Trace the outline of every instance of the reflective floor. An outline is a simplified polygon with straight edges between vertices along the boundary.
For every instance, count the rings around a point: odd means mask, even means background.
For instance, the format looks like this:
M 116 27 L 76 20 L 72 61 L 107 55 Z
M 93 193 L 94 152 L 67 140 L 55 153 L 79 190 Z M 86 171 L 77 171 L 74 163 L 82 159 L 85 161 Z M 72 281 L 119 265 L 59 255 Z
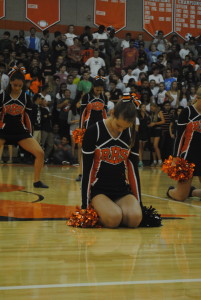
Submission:
M 49 185 L 50 189 L 33 189 L 32 184 L 32 167 L 20 165 L 2 165 L 0 169 L 0 252 L 0 296 L 1 300 L 58 299 L 130 299 L 201 299 L 201 201 L 197 198 L 188 199 L 185 203 L 179 203 L 166 198 L 167 187 L 173 183 L 159 168 L 144 168 L 140 170 L 142 186 L 143 201 L 145 205 L 153 205 L 163 216 L 163 226 L 159 228 L 120 229 L 86 229 L 67 227 L 66 219 L 80 202 L 80 183 L 75 181 L 78 171 L 77 167 L 45 166 L 42 180 Z M 199 181 L 195 180 L 194 185 L 199 186 Z

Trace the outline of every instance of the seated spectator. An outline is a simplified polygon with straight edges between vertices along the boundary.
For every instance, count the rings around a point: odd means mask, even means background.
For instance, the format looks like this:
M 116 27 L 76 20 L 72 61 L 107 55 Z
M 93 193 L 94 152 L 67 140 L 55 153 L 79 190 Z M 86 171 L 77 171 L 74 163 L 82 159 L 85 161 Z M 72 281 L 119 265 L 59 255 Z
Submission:
M 0 91 L 2 91 L 6 90 L 7 87 L 9 83 L 9 76 L 5 74 L 6 70 L 6 65 L 4 63 L 0 63 Z
M 148 67 L 145 63 L 145 61 L 141 60 L 139 60 L 138 63 L 137 67 L 132 71 L 132 75 L 134 75 L 138 82 L 139 78 L 139 74 L 142 72 L 146 73 L 146 75 L 148 71 Z
M 189 44 L 186 40 L 185 42 L 184 40 L 183 47 L 179 52 L 179 54 L 182 60 L 184 60 L 186 55 L 188 55 L 190 51 L 189 48 Z
M 67 80 L 68 74 L 66 65 L 62 64 L 59 66 L 59 73 L 58 71 L 55 75 L 59 77 L 60 79 L 60 84 L 64 83 L 67 84 Z
M 171 69 L 167 68 L 165 73 L 165 77 L 164 82 L 166 91 L 167 91 L 171 89 L 171 86 L 172 82 L 176 81 L 176 78 L 172 77 L 172 73 Z
M 53 160 L 55 164 L 59 164 L 68 165 L 66 164 L 72 165 L 73 163 L 73 159 L 71 145 L 70 147 L 69 142 L 67 138 L 68 137 L 63 136 L 58 144 L 54 144 L 53 159 Z
M 31 81 L 30 88 L 36 95 L 39 91 L 39 89 L 42 85 L 41 75 L 41 71 L 39 67 L 34 67 L 30 69 L 30 73 L 25 74 L 25 80 L 29 80 Z
M 136 83 L 138 81 L 138 77 L 132 74 L 133 70 L 131 67 L 128 67 L 127 70 L 127 74 L 124 76 L 123 81 L 123 82 L 127 88 L 128 83 L 130 79 L 134 79 Z
M 154 61 L 156 64 L 158 56 L 161 54 L 161 51 L 158 51 L 155 44 L 153 42 L 149 47 L 148 53 L 147 54 L 149 67 Z
M 110 100 L 111 101 L 115 104 L 116 103 L 122 98 L 123 94 L 121 90 L 122 89 L 118 89 L 116 88 L 117 84 L 117 81 L 113 80 L 110 80 L 109 84 Z
M 158 66 L 154 66 L 156 67 L 152 68 L 152 73 L 153 74 L 149 75 L 148 79 L 150 83 L 151 80 L 155 80 L 156 84 L 157 85 L 158 85 L 162 82 L 164 82 L 163 76 L 159 73 L 159 68 Z
M 159 86 L 157 86 L 155 81 L 153 78 L 150 82 L 149 86 L 151 90 L 152 94 L 154 98 L 154 100 L 156 100 L 158 95 L 159 90 Z
M 48 76 L 52 76 L 55 73 L 54 66 L 51 61 L 49 57 L 46 57 L 46 58 L 43 64 L 42 65 L 41 71 L 42 75 L 42 76 L 44 79 Z
M 71 94 L 71 99 L 74 100 L 76 96 L 77 92 L 77 85 L 73 83 L 74 78 L 73 75 L 69 74 L 67 78 L 67 89 L 70 90 Z

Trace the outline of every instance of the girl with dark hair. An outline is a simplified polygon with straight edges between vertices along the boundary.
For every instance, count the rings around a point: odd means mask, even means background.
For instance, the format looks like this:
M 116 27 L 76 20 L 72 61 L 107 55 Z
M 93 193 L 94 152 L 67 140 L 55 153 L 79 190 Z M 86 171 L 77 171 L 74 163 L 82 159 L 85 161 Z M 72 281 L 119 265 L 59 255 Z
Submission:
M 104 227 L 115 228 L 121 225 L 128 227 L 135 228 L 141 223 L 142 217 L 140 194 L 140 185 L 138 171 L 138 162 L 137 143 L 135 140 L 135 130 L 136 108 L 130 95 L 126 94 L 116 105 L 111 113 L 110 117 L 95 124 L 87 129 L 83 141 L 82 149 L 83 157 L 82 199 L 82 209 L 88 208 L 89 203 L 96 210 Z
M 104 82 L 102 79 L 98 78 L 94 80 L 93 86 L 91 92 L 84 95 L 81 102 L 80 115 L 80 124 L 82 129 L 84 128 L 86 129 L 95 123 L 102 120 L 107 118 L 107 105 L 108 101 L 104 95 L 103 93 L 104 91 Z M 80 169 L 80 173 L 76 179 L 76 181 L 81 181 L 81 171 Z
M 29 117 L 32 108 L 32 104 L 30 99 L 26 93 L 24 89 L 24 74 L 19 70 L 14 70 L 10 75 L 10 82 L 8 87 L 6 91 L 0 94 L 0 146 L 7 144 L 19 144 L 22 148 L 30 153 L 35 156 L 34 171 L 34 181 L 33 186 L 37 188 L 47 188 L 49 187 L 40 181 L 40 176 L 41 170 L 43 166 L 44 160 L 44 153 L 42 149 L 36 140 L 32 136 L 32 132 L 31 123 Z

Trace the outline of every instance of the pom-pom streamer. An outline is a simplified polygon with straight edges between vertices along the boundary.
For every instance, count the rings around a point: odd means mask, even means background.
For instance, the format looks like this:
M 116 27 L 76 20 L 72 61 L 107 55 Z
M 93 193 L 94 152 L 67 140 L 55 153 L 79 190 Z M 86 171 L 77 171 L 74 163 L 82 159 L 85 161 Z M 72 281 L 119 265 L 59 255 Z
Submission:
M 161 216 L 156 210 L 156 209 L 151 206 L 150 207 L 142 206 L 142 220 L 139 226 L 140 227 L 158 227 L 162 226 L 162 220 Z
M 72 132 L 73 138 L 75 143 L 79 143 L 82 144 L 83 139 L 86 129 L 76 128 L 78 129 L 76 129 Z
M 165 160 L 163 164 L 162 169 L 169 177 L 177 181 L 183 182 L 189 180 L 193 175 L 195 164 L 191 163 L 190 163 L 186 160 L 182 158 L 177 157 L 176 160 L 173 161 L 173 157 L 171 156 L 169 156 L 169 158 Z
M 99 223 L 98 225 L 99 218 L 97 213 L 94 209 L 90 207 L 86 209 L 81 209 L 78 207 L 77 206 L 76 210 L 71 216 L 67 222 L 67 225 L 75 227 L 88 228 L 101 227 Z

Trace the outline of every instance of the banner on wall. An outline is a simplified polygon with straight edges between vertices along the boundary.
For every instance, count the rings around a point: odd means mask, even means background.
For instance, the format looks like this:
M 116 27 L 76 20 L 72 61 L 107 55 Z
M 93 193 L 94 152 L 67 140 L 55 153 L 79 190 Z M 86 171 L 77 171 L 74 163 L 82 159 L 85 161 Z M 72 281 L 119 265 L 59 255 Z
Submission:
M 146 1 L 148 0 L 143 0 L 143 29 L 148 32 L 148 33 L 154 37 L 155 37 L 156 33 L 158 30 L 162 30 L 164 32 L 164 36 L 165 36 L 173 32 L 173 10 L 174 0 L 154 0 Z
M 60 0 L 26 0 L 26 18 L 43 31 L 44 30 L 57 23 L 60 21 Z
M 188 39 L 188 35 L 190 34 L 191 36 L 198 37 L 201 33 L 201 1 L 193 1 L 175 0 L 175 17 L 174 15 L 175 23 L 175 29 L 174 31 L 184 39 Z
M 0 0 L 0 19 L 4 17 L 5 17 L 5 0 Z
M 112 26 L 114 27 L 116 32 L 119 31 L 125 27 L 126 27 L 126 0 L 93 0 L 95 1 L 94 6 L 94 24 L 98 26 L 103 24 L 107 29 L 107 27 Z

